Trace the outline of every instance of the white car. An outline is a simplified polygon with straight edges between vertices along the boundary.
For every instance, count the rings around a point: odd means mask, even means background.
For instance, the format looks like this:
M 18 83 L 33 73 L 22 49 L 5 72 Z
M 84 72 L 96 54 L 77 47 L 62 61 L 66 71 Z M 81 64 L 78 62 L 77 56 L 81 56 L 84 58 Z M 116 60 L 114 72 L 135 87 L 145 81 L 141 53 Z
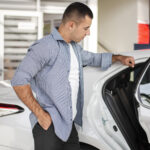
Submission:
M 99 68 L 91 67 L 84 67 L 84 79 L 85 97 L 83 115 L 83 124 L 82 128 L 76 125 L 78 131 L 79 137 L 80 142 L 86 144 L 82 144 L 83 150 L 86 145 L 86 149 L 95 150 L 95 149 L 104 150 L 150 150 L 150 81 L 150 50 L 139 50 L 129 53 L 123 53 L 126 55 L 134 56 L 136 64 L 134 68 L 130 68 L 125 66 L 118 62 L 113 64 L 107 71 L 103 71 Z M 34 150 L 34 145 L 31 128 L 29 120 L 29 115 L 30 111 L 17 97 L 12 88 L 9 81 L 1 81 L 0 84 L 0 150 Z

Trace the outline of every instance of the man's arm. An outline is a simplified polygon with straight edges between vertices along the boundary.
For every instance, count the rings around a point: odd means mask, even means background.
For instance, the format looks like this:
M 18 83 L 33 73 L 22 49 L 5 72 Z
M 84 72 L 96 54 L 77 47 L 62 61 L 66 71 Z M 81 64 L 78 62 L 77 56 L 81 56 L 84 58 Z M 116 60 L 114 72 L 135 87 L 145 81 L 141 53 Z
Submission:
M 42 109 L 44 108 L 42 108 L 34 97 L 30 86 L 31 81 L 36 75 L 44 66 L 44 65 L 50 61 L 51 57 L 49 54 L 49 49 L 47 50 L 48 49 L 43 50 L 43 45 L 39 44 L 38 44 L 31 47 L 30 47 L 28 52 L 24 59 L 22 61 L 17 69 L 13 78 L 11 81 L 11 84 L 20 100 L 34 113 L 37 118 L 38 121 L 42 128 L 46 130 L 49 126 L 51 123 L 51 119 L 49 114 Z
M 19 86 L 13 86 L 14 89 L 17 95 L 22 102 L 34 113 L 37 118 L 38 121 L 42 128 L 46 130 L 48 129 L 52 121 L 50 116 L 47 112 L 46 113 L 36 100 L 33 95 L 32 91 L 30 87 L 30 85 L 23 85 Z
M 83 48 L 79 45 L 77 45 L 81 53 L 82 60 L 83 66 L 87 66 L 85 65 L 92 66 L 99 66 L 104 70 L 108 69 L 111 65 L 113 62 L 120 61 L 121 63 L 130 67 L 134 67 L 135 63 L 134 58 L 130 56 L 116 55 L 111 54 L 113 53 L 94 53 L 83 50 Z
M 116 55 L 112 55 L 112 62 L 120 61 L 121 63 L 130 67 L 134 67 L 135 63 L 135 62 L 134 58 L 130 56 Z

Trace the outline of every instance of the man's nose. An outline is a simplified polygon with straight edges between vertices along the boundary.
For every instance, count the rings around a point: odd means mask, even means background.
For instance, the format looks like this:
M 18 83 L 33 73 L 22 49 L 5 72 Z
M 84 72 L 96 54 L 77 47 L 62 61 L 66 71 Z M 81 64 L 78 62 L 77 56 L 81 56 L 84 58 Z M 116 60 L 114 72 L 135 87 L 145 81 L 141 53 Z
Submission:
M 90 29 L 88 29 L 86 35 L 90 35 Z

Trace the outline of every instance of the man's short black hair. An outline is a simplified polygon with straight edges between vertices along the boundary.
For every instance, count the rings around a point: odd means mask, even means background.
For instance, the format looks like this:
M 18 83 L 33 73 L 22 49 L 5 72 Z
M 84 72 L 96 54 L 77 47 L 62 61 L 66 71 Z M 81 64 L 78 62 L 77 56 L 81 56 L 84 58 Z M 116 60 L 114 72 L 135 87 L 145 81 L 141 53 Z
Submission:
M 84 17 L 87 16 L 91 18 L 92 20 L 93 18 L 93 14 L 90 8 L 86 5 L 82 3 L 78 2 L 73 2 L 75 3 L 70 4 L 66 9 L 63 15 L 62 22 L 65 23 L 69 20 L 71 20 L 75 18 L 77 19 L 75 20 L 79 19 L 78 20 L 82 18 L 86 18 Z

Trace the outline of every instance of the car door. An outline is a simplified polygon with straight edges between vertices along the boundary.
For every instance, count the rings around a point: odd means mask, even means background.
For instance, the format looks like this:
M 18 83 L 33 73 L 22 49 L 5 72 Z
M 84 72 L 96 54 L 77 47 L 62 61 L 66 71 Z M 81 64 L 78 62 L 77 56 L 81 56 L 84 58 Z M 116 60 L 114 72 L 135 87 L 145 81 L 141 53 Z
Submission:
M 150 58 L 146 61 L 147 62 L 143 64 L 143 67 L 142 65 L 140 72 L 139 70 L 136 76 L 137 76 L 137 77 L 135 81 L 135 87 L 134 94 L 135 98 L 137 101 L 139 105 L 137 112 L 138 110 L 138 118 L 141 125 L 145 131 L 147 135 L 149 143 L 150 143 Z

